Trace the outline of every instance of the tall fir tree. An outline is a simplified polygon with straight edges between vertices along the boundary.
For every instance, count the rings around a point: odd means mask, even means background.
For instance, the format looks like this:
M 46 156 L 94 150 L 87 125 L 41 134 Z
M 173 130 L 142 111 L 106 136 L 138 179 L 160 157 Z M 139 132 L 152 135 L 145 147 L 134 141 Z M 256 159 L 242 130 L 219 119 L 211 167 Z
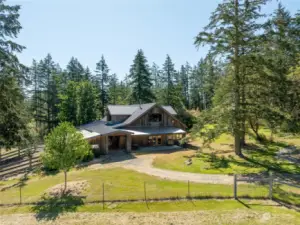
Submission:
M 99 105 L 98 97 L 97 92 L 98 88 L 95 85 L 88 81 L 83 81 L 79 82 L 69 81 L 66 88 L 62 90 L 59 94 L 59 99 L 60 101 L 58 105 L 59 112 L 58 117 L 60 121 L 65 121 L 70 122 L 75 126 L 84 124 L 95 120 L 100 118 Z
M 218 5 L 215 11 L 211 15 L 209 24 L 205 28 L 203 32 L 200 32 L 196 38 L 195 43 L 197 46 L 205 44 L 210 45 L 212 54 L 225 55 L 233 68 L 232 96 L 233 96 L 230 107 L 233 105 L 233 109 L 230 116 L 227 120 L 228 126 L 232 131 L 234 138 L 235 153 L 241 156 L 242 152 L 241 148 L 244 141 L 245 131 L 244 127 L 245 123 L 246 105 L 243 99 L 245 87 L 245 74 L 243 69 L 251 58 L 250 55 L 256 51 L 259 44 L 258 35 L 258 31 L 263 27 L 257 20 L 264 16 L 260 11 L 261 6 L 267 3 L 268 0 L 262 0 L 252 1 L 246 0 L 242 1 L 238 0 L 225 0 Z
M 112 74 L 109 81 L 108 93 L 109 99 L 109 103 L 115 105 L 117 104 L 120 92 L 119 90 L 119 86 L 118 79 L 116 74 Z
M 72 56 L 67 66 L 68 80 L 70 80 L 74 81 L 79 82 L 85 79 L 85 70 L 84 68 L 77 58 L 73 57 Z
M 101 96 L 101 110 L 102 118 L 105 114 L 105 112 L 108 101 L 108 94 L 107 90 L 109 81 L 109 69 L 107 64 L 103 55 L 102 55 L 100 60 L 96 65 L 96 76 L 95 78 L 99 85 Z
M 24 100 L 24 96 L 21 85 L 26 77 L 24 73 L 24 67 L 18 60 L 16 53 L 21 53 L 25 47 L 16 43 L 13 39 L 17 37 L 22 28 L 19 19 L 19 15 L 20 5 L 6 4 L 4 0 L 0 0 L 0 13 L 1 15 L 0 20 L 1 24 L 0 35 L 0 88 L 0 141 L 0 156 L 1 154 L 1 148 L 5 147 L 9 148 L 15 144 L 20 140 L 20 131 L 26 129 L 26 120 Z
M 279 3 L 278 7 L 275 11 L 272 16 L 265 24 L 263 37 L 267 40 L 263 48 L 263 54 L 267 71 L 266 77 L 268 80 L 267 86 L 273 92 L 261 93 L 268 96 L 267 101 L 270 106 L 269 109 L 275 109 L 273 110 L 269 110 L 264 114 L 271 130 L 275 130 L 274 124 L 280 124 L 280 120 L 285 120 L 286 116 L 289 116 L 294 103 L 290 104 L 291 96 L 288 94 L 290 90 L 290 83 L 288 79 L 288 74 L 290 73 L 290 69 L 296 65 L 300 48 L 299 32 L 300 32 L 296 17 L 293 18 L 289 12 Z M 295 128 L 296 122 L 288 118 L 291 131 Z M 286 115 L 282 114 L 278 114 L 278 112 L 285 112 Z M 277 121 L 273 121 L 275 117 Z
M 57 95 L 57 85 L 55 77 L 57 74 L 61 72 L 60 70 L 54 62 L 50 54 L 48 54 L 44 59 L 39 62 L 38 67 L 38 80 L 37 78 L 38 83 L 37 85 L 39 89 L 36 94 L 38 99 L 39 104 L 37 107 L 36 112 L 38 112 L 35 117 L 37 118 L 40 124 L 43 124 L 42 132 L 49 132 L 53 127 L 57 125 L 57 110 L 56 105 L 58 100 Z
M 168 56 L 167 54 L 166 59 L 163 65 L 162 72 L 162 81 L 164 84 L 164 96 L 165 104 L 170 105 L 172 101 L 173 94 L 175 83 L 176 72 L 177 72 L 174 67 L 174 65 L 169 55 Z
M 137 104 L 148 103 L 152 102 L 156 99 L 152 91 L 152 83 L 151 76 L 147 62 L 147 60 L 142 50 L 140 49 L 137 53 L 133 61 L 133 65 L 131 66 L 129 76 L 128 76 L 130 80 L 130 84 L 132 87 L 131 100 L 132 98 L 133 103 Z
M 190 101 L 189 86 L 191 68 L 188 62 L 187 61 L 186 65 L 182 65 L 180 71 L 180 82 L 182 86 L 182 94 L 184 98 L 184 104 L 187 109 L 189 109 L 190 105 Z

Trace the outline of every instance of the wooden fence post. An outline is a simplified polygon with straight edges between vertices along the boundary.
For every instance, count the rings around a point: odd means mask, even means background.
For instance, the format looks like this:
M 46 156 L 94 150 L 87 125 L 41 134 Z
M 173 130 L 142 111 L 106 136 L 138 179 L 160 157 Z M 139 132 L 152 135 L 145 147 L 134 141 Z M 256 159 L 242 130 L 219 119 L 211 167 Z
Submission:
M 237 176 L 235 173 L 234 178 L 234 197 L 237 201 Z
M 269 177 L 269 199 L 272 200 L 273 192 L 273 174 L 274 173 L 270 172 Z
M 19 192 L 20 202 L 20 206 L 22 203 L 22 185 L 20 185 L 19 188 Z
M 102 186 L 103 191 L 102 196 L 103 209 L 104 211 L 105 205 L 105 201 L 104 203 L 105 198 L 104 189 L 104 182 Z
M 188 179 L 188 198 L 190 198 L 190 183 Z
M 146 182 L 144 182 L 144 196 L 145 202 L 147 206 L 148 210 L 149 209 L 147 200 L 146 189 Z

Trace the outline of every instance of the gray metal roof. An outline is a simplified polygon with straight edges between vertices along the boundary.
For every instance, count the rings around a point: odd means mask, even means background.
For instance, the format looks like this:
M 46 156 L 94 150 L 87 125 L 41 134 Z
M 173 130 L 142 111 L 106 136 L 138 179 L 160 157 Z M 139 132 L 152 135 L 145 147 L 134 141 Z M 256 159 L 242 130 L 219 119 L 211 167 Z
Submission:
M 149 104 L 144 104 L 138 105 L 140 104 L 130 105 L 109 105 L 107 106 L 108 110 L 111 115 L 133 115 L 137 110 L 138 112 L 140 108 L 144 108 L 148 106 L 149 105 L 155 105 L 155 103 L 147 103 Z M 173 106 L 162 106 L 162 108 L 163 108 L 172 115 L 176 115 L 177 114 L 175 110 L 171 107 Z
M 78 127 L 86 138 L 93 137 L 101 135 L 105 135 L 113 133 L 118 132 L 130 133 L 132 131 L 127 130 L 117 129 L 125 126 L 128 125 L 137 119 L 145 113 L 150 109 L 156 105 L 156 103 L 147 103 L 149 104 L 133 105 L 110 105 L 109 104 L 108 109 L 111 115 L 130 115 L 124 122 L 120 123 L 110 126 L 111 125 L 106 125 L 107 123 L 107 118 L 105 117 L 101 120 L 95 121 Z M 170 106 L 162 106 L 162 108 L 172 115 L 176 115 L 176 113 L 174 109 Z M 170 130 L 171 128 L 166 128 L 163 132 L 164 132 L 175 133 Z M 146 127 L 141 129 L 143 129 L 143 130 L 147 129 Z M 177 128 L 173 128 L 174 129 L 179 129 Z M 169 129 L 168 132 L 166 129 Z
M 111 133 L 120 132 L 129 133 L 131 132 L 122 131 L 118 129 L 114 129 L 113 127 L 109 126 L 107 126 L 105 121 L 98 120 L 88 124 L 83 125 L 78 127 L 81 132 L 82 130 L 83 135 L 87 134 L 86 135 L 88 136 L 86 131 L 93 133 L 93 137 L 97 136 L 111 134 Z M 95 135 L 96 132 L 99 135 Z
M 132 115 L 139 107 L 139 105 L 108 105 L 107 107 L 110 114 L 113 115 Z
M 177 115 L 176 111 L 174 110 L 172 106 L 162 106 L 162 108 L 163 108 L 172 115 Z
M 123 122 L 119 124 L 114 125 L 113 127 L 116 128 L 120 127 L 125 126 L 131 123 L 135 120 L 142 115 L 151 108 L 157 104 L 155 103 L 149 103 L 147 104 L 143 104 L 139 105 L 137 109 L 136 109 L 132 115 Z
M 154 128 L 148 127 L 144 127 L 142 128 L 125 129 L 121 129 L 119 130 L 130 132 L 135 136 L 142 135 L 151 135 L 168 134 L 184 134 L 187 132 L 179 128 L 173 127 L 158 127 Z

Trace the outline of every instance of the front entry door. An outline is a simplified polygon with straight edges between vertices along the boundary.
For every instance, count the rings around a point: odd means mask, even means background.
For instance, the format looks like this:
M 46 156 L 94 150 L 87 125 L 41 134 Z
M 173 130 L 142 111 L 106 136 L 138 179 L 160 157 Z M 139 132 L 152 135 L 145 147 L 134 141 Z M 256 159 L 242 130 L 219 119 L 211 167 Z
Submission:
M 158 146 L 162 144 L 162 140 L 161 136 L 150 136 L 149 139 L 152 143 L 150 144 L 153 146 Z

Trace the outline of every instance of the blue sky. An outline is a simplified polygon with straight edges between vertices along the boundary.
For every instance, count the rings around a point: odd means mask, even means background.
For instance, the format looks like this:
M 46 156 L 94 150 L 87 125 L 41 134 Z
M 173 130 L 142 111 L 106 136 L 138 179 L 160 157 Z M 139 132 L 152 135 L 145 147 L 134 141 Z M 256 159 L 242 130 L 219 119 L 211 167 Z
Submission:
M 19 56 L 20 61 L 26 65 L 31 65 L 32 59 L 40 60 L 45 57 L 47 53 L 51 54 L 55 62 L 57 62 L 64 68 L 72 56 L 77 57 L 84 66 L 88 66 L 94 72 L 96 62 L 104 55 L 112 73 L 116 73 L 121 79 L 128 72 L 133 59 L 138 49 L 143 49 L 150 65 L 155 61 L 160 67 L 165 60 L 166 54 L 170 55 L 177 69 L 187 61 L 194 64 L 207 54 L 207 48 L 201 48 L 197 50 L 193 44 L 194 38 L 197 34 L 208 22 L 210 14 L 221 0 L 96 0 L 8 0 L 8 4 L 18 4 L 22 5 L 20 20 L 23 28 L 17 41 L 20 44 L 25 45 L 27 49 Z M 283 4 L 294 14 L 300 7 L 300 0 L 282 0 Z M 268 13 L 272 12 L 278 3 L 274 0 L 265 9 Z

